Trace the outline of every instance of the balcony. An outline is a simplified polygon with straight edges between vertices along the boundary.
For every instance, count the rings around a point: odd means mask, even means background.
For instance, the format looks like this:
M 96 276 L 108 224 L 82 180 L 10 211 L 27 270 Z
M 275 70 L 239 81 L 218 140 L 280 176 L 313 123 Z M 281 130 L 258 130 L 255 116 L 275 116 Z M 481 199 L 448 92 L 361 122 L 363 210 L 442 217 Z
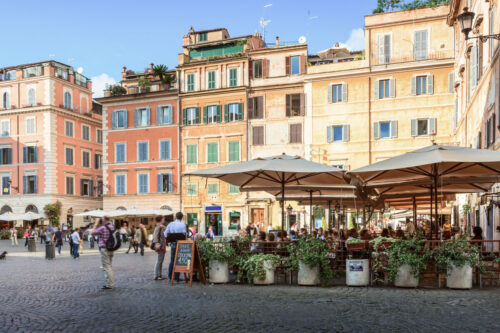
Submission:
M 454 59 L 454 50 L 443 50 L 441 51 L 430 52 L 426 55 L 416 57 L 414 52 L 409 53 L 409 52 L 402 53 L 400 52 L 393 52 L 390 57 L 385 57 L 379 58 L 378 56 L 372 55 L 372 65 L 385 65 L 401 63 L 413 62 L 422 61 L 437 60 Z

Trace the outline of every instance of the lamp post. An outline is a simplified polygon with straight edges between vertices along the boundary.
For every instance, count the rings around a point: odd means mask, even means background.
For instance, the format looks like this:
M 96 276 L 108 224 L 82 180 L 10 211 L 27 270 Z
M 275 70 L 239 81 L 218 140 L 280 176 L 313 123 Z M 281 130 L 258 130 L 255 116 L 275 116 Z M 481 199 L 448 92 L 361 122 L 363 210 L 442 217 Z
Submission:
M 465 40 L 472 39 L 478 39 L 483 42 L 485 42 L 489 39 L 495 39 L 500 40 L 500 34 L 480 35 L 472 37 L 469 37 L 469 34 L 472 30 L 472 25 L 475 14 L 473 12 L 469 12 L 467 7 L 465 7 L 463 13 L 457 16 L 457 18 L 460 24 L 462 33 L 464 33 L 465 37 Z
M 340 227 L 340 217 L 342 216 L 343 219 L 343 215 L 341 215 L 341 206 L 337 200 L 337 203 L 335 205 L 335 211 L 337 214 L 337 228 L 339 231 Z
M 293 210 L 293 208 L 290 203 L 287 208 L 286 207 L 288 218 L 288 224 L 287 222 L 288 226 L 287 228 L 288 230 L 291 226 L 290 227 L 291 214 Z

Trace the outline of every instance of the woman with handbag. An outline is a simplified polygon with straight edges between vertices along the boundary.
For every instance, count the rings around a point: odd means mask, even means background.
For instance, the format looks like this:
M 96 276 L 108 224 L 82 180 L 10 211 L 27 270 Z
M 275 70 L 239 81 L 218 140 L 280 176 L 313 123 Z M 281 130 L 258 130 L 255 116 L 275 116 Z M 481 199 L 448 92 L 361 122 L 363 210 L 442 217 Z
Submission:
M 153 238 L 151 245 L 151 249 L 157 252 L 157 259 L 155 265 L 154 272 L 154 276 L 155 274 L 154 280 L 164 280 L 162 273 L 162 265 L 165 257 L 166 249 L 166 240 L 164 234 L 166 228 L 165 224 L 165 220 L 163 216 L 157 216 L 155 219 L 157 223 L 154 231 Z

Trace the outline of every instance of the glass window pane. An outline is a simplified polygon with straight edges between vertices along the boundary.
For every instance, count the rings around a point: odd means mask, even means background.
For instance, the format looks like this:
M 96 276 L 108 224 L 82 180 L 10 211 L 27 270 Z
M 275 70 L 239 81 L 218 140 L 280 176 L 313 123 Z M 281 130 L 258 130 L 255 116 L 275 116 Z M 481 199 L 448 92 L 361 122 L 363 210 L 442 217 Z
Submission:
M 292 75 L 296 74 L 300 74 L 300 57 L 298 56 L 293 56 L 295 57 L 291 57 L 291 73 Z
M 335 126 L 333 127 L 334 135 L 334 141 L 342 141 L 343 135 L 342 130 L 342 126 Z
M 380 125 L 380 137 L 382 138 L 386 138 L 390 137 L 390 122 L 381 122 Z

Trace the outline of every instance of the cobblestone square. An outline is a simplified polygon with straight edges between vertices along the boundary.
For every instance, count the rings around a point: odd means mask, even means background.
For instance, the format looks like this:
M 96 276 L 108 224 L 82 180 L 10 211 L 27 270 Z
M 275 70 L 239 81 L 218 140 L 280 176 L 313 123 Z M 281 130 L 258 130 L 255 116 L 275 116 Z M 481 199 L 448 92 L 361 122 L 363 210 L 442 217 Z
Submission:
M 64 254 L 55 260 L 47 261 L 39 244 L 37 253 L 28 255 L 23 245 L 14 250 L 7 241 L 0 241 L 0 251 L 9 250 L 8 258 L 0 263 L 0 306 L 0 332 L 151 332 L 158 331 L 181 332 L 307 332 L 411 332 L 500 332 L 500 289 L 475 289 L 468 291 L 380 288 L 350 288 L 346 287 L 318 288 L 292 286 L 202 285 L 195 283 L 191 289 L 182 282 L 172 286 L 166 281 L 152 280 L 155 254 L 148 250 L 143 258 L 137 254 L 125 254 L 123 248 L 115 255 L 114 264 L 116 290 L 102 292 L 103 276 L 97 251 L 85 249 L 81 259 L 75 260 L 69 257 L 68 245 L 63 247 Z

